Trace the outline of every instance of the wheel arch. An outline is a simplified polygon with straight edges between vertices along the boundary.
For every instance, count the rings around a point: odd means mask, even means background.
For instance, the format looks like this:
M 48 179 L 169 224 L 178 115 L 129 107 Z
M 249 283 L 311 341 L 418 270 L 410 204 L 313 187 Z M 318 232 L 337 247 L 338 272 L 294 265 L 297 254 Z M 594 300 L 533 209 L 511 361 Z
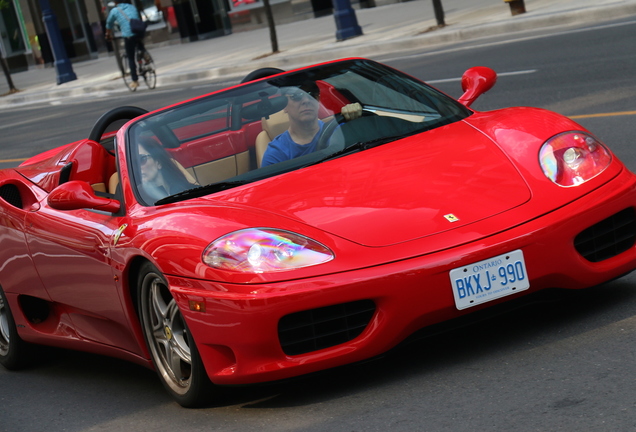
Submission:
M 149 366 L 154 369 L 154 365 L 152 362 L 148 346 L 144 336 L 141 320 L 141 313 L 139 305 L 139 294 L 138 279 L 141 267 L 147 263 L 155 264 L 150 260 L 142 255 L 138 255 L 131 258 L 128 262 L 122 274 L 122 299 L 129 318 L 131 329 L 137 341 L 145 359 L 149 361 Z
M 130 298 L 131 303 L 134 309 L 137 319 L 140 320 L 139 300 L 138 299 L 139 291 L 138 293 L 139 288 L 137 282 L 141 268 L 146 262 L 156 266 L 153 262 L 146 257 L 139 255 L 132 258 L 129 263 L 125 272 L 125 279 L 127 287 L 125 288 Z

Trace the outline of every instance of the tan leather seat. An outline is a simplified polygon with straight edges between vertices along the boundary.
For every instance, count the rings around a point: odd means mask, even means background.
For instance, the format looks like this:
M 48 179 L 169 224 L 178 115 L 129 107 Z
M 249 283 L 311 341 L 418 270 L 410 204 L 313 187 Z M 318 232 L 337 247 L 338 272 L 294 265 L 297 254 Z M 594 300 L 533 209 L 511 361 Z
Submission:
M 182 164 L 174 159 L 173 160 L 174 164 L 176 165 L 178 169 L 182 172 L 188 182 L 194 185 L 198 185 L 199 184 L 196 179 L 192 174 L 192 173 L 185 168 L 184 168 Z
M 259 133 L 256 139 L 255 145 L 256 159 L 257 165 L 260 169 L 264 154 L 270 142 L 276 137 L 289 128 L 289 117 L 284 111 L 280 111 L 269 116 L 269 119 L 263 118 L 261 121 L 263 130 Z
M 117 171 L 110 176 L 108 184 L 108 193 L 113 195 L 116 193 L 117 187 L 119 183 L 119 177 Z

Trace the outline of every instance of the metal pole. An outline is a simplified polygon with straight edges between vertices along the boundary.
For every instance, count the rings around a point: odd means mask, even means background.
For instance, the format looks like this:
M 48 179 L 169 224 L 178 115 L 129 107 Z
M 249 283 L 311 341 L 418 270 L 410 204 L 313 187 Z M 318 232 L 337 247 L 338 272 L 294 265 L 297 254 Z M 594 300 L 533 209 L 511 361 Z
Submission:
M 508 3 L 510 7 L 511 13 L 513 16 L 516 15 L 521 14 L 526 12 L 524 0 L 503 0 Z
M 437 24 L 439 27 L 443 27 L 446 25 L 445 22 L 445 18 L 444 11 L 442 5 L 441 0 L 432 0 L 436 19 L 437 20 Z
M 363 34 L 361 28 L 358 24 L 354 9 L 352 8 L 350 0 L 332 0 L 334 11 L 334 17 L 337 29 L 336 40 L 341 41 L 358 36 Z
M 15 93 L 19 91 L 15 86 L 12 80 L 12 79 L 8 66 L 4 57 L 0 49 L 0 62 L 7 81 L 7 83 L 9 87 L 9 93 Z
M 63 42 L 57 20 L 49 4 L 48 0 L 39 0 L 46 32 L 49 40 L 55 61 L 54 64 L 57 74 L 57 85 L 62 84 L 77 79 L 67 55 Z
M 270 39 L 273 53 L 278 53 L 279 51 L 277 37 L 274 18 L 272 9 L 269 0 L 264 0 L 264 6 L 267 20 L 270 34 Z
M 5 58 L 4 50 L 4 46 L 0 40 L 0 61 L 7 83 L 9 87 L 9 94 L 15 93 L 19 91 L 15 86 L 12 80 L 9 67 L 7 62 Z

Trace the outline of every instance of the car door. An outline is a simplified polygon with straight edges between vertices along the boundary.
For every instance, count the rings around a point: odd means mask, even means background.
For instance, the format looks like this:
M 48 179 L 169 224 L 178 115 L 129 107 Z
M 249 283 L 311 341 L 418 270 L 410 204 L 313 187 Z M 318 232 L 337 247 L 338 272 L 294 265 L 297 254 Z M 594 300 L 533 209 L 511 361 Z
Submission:
M 0 174 L 0 182 L 4 182 L 0 188 L 0 236 L 1 240 L 0 257 L 0 285 L 6 293 L 13 293 L 26 295 L 46 300 L 49 298 L 36 271 L 26 243 L 25 232 L 25 219 L 29 212 L 39 208 L 37 192 L 39 192 L 38 188 L 31 189 L 23 179 L 10 179 Z
M 27 216 L 26 223 L 27 242 L 36 268 L 52 301 L 64 308 L 75 330 L 77 337 L 124 349 L 131 352 L 140 353 L 140 348 L 133 334 L 122 296 L 122 284 L 120 275 L 113 269 L 111 257 L 111 247 L 124 222 L 122 217 L 110 213 L 85 209 L 64 211 L 53 209 L 44 201 L 39 210 L 31 213 Z

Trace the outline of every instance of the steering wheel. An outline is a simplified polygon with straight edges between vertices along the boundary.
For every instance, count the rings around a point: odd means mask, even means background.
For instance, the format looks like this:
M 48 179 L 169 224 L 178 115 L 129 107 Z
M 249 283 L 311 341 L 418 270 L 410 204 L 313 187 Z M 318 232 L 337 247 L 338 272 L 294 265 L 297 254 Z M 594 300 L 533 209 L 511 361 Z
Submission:
M 316 147 L 316 151 L 324 149 L 328 146 L 329 140 L 335 131 L 341 124 L 345 122 L 345 117 L 339 113 L 335 114 L 333 119 L 324 125 L 322 130 L 319 135 L 318 142 Z
M 147 110 L 138 107 L 130 106 L 121 106 L 108 111 L 101 116 L 94 125 L 89 134 L 88 139 L 99 143 L 106 129 L 113 123 L 120 120 L 130 120 L 148 112 Z M 114 152 L 108 149 L 109 153 L 114 154 Z
M 328 123 L 324 126 L 319 136 L 316 150 L 321 150 L 326 148 L 329 144 L 329 140 L 337 128 L 342 124 L 346 122 L 346 120 L 342 114 L 338 113 L 339 114 L 334 114 L 334 118 Z M 361 117 L 366 117 L 375 116 L 376 114 L 371 111 L 366 111 L 363 109 L 361 113 Z

